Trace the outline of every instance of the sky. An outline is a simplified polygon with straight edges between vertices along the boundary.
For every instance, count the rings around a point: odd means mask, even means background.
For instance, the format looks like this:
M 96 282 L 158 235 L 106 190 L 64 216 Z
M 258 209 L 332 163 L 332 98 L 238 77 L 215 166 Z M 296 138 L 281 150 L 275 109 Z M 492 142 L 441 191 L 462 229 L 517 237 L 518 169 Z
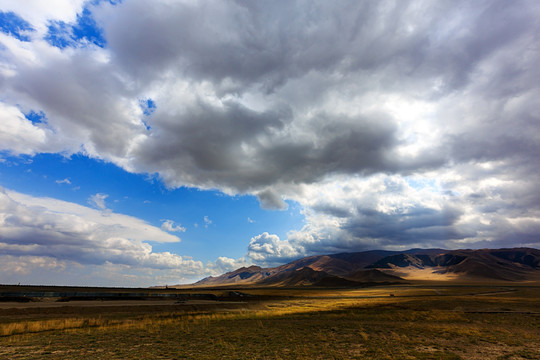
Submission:
M 273 266 L 310 255 L 382 249 L 540 247 L 540 1 L 494 1 L 334 1 L 49 0 L 0 0 L 0 283 L 120 286 L 145 286 L 186 283 L 248 265 Z

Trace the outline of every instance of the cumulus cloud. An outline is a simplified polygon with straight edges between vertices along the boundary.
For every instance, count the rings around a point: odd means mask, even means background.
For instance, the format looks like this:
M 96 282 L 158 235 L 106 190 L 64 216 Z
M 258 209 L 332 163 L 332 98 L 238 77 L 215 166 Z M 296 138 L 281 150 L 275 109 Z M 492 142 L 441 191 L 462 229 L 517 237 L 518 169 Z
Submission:
M 295 259 L 304 254 L 300 247 L 291 245 L 288 240 L 282 240 L 276 235 L 265 232 L 264 233 L 253 237 L 249 243 L 247 256 L 254 261 L 265 265 L 272 264 L 276 262 L 283 262 Z
M 40 152 L 54 152 L 62 149 L 54 138 L 52 129 L 45 124 L 40 124 L 34 125 L 30 120 L 26 119 L 24 114 L 16 106 L 10 105 L 0 101 L 0 121 L 3 125 L 0 129 L 0 150 L 4 150 L 13 155 L 33 155 Z
M 540 123 L 537 100 L 540 96 L 539 5 L 533 1 L 503 2 L 438 1 L 390 2 L 349 1 L 337 3 L 322 1 L 249 2 L 219 1 L 210 3 L 157 1 L 150 6 L 143 0 L 132 0 L 117 4 L 73 2 L 59 6 L 22 6 L 19 1 L 0 1 L 1 10 L 15 12 L 36 30 L 25 42 L 3 31 L 0 35 L 0 121 L 0 148 L 7 153 L 32 155 L 43 152 L 81 153 L 113 163 L 130 172 L 157 174 L 168 187 L 188 186 L 257 196 L 263 209 L 286 209 L 288 200 L 297 202 L 305 209 L 306 225 L 283 240 L 265 233 L 251 239 L 247 256 L 258 261 L 272 261 L 315 252 L 379 247 L 436 246 L 538 245 L 539 200 L 535 186 L 539 183 Z M 58 48 L 46 40 L 47 21 L 62 21 L 73 26 L 86 5 L 102 32 L 107 45 Z M 47 122 L 33 123 L 24 116 L 32 111 L 45 113 Z M 105 198 L 92 199 L 93 206 L 105 210 Z M 151 113 L 141 106 L 141 99 L 154 105 Z
M 211 275 L 220 275 L 227 272 L 233 271 L 241 267 L 246 267 L 252 265 L 252 261 L 248 259 L 242 258 L 235 259 L 226 257 L 218 257 L 215 262 L 210 262 L 206 264 L 206 268 Z
M 500 181 L 499 170 L 495 170 L 495 177 L 488 174 L 494 170 L 486 165 L 485 173 L 480 176 L 482 180 L 478 181 L 479 174 L 475 171 L 467 174 L 467 165 L 458 171 L 442 171 L 432 178 L 421 176 L 411 176 L 407 177 L 380 175 L 353 180 L 349 178 L 335 178 L 317 186 L 304 187 L 301 201 L 305 206 L 305 224 L 300 230 L 290 231 L 286 239 L 282 240 L 275 235 L 262 234 L 252 238 L 248 248 L 248 256 L 256 263 L 277 263 L 308 255 L 370 250 L 376 248 L 403 250 L 416 247 L 433 248 L 532 247 L 539 247 L 538 232 L 540 225 L 540 210 L 535 207 L 539 200 L 533 184 L 527 179 L 520 181 Z M 509 205 L 507 199 L 512 199 L 517 202 Z

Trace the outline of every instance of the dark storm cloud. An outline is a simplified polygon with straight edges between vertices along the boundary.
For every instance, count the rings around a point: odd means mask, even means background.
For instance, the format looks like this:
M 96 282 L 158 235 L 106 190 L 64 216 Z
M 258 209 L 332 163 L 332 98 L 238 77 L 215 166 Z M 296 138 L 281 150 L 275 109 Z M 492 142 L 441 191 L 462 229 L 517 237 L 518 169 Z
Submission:
M 467 238 L 475 238 L 480 225 L 469 226 L 465 218 L 467 214 L 460 199 L 455 199 L 450 195 L 434 195 L 431 199 L 428 193 L 421 194 L 424 190 L 416 189 L 397 177 L 389 178 L 380 177 L 366 183 L 340 187 L 325 198 L 320 197 L 310 200 L 307 225 L 301 230 L 290 234 L 287 243 L 302 250 L 304 255 L 333 252 L 358 251 L 376 248 L 394 249 L 416 247 L 450 247 L 454 244 Z
M 442 76 L 449 91 L 466 84 L 470 73 L 478 62 L 529 29 L 534 22 L 534 16 L 520 8 L 520 4 L 498 1 L 475 3 L 450 1 L 428 2 L 387 2 L 353 1 L 342 2 L 338 5 L 322 1 L 300 1 L 210 2 L 154 4 L 151 8 L 144 2 L 131 1 L 121 5 L 122 11 L 113 10 L 104 25 L 110 46 L 122 67 L 140 77 L 167 67 L 195 80 L 208 80 L 217 84 L 226 79 L 232 79 L 238 86 L 235 91 L 244 91 L 251 85 L 262 86 L 270 91 L 291 79 L 312 71 L 351 73 L 364 70 L 388 72 L 387 85 L 402 85 L 404 78 L 412 82 L 437 76 Z
M 530 165 L 538 162 L 537 157 L 540 152 L 540 143 L 537 135 L 540 131 L 540 116 L 529 112 L 536 111 L 537 107 L 536 101 L 531 98 L 521 104 L 523 108 L 518 111 L 507 111 L 499 108 L 500 113 L 489 113 L 484 123 L 476 124 L 463 133 L 448 138 L 451 147 L 452 159 L 457 162 L 464 161 L 508 161 L 516 167 L 523 166 L 525 161 Z M 532 166 L 530 170 L 534 173 L 538 173 Z M 509 101 L 504 98 L 503 102 Z
M 116 63 L 138 80 L 154 80 L 168 72 L 196 83 L 208 81 L 218 96 L 252 93 L 268 94 L 268 101 L 280 103 L 283 110 L 253 110 L 230 101 L 218 109 L 200 99 L 176 116 L 155 114 L 155 133 L 138 148 L 133 166 L 140 171 L 158 172 L 169 184 L 211 187 L 245 192 L 279 183 L 312 183 L 329 174 L 338 173 L 411 172 L 438 168 L 449 162 L 476 159 L 475 146 L 484 154 L 489 151 L 476 136 L 484 133 L 485 123 L 464 133 L 441 138 L 441 146 L 411 157 L 396 154 L 397 140 L 395 121 L 384 114 L 359 116 L 327 114 L 323 108 L 308 121 L 298 120 L 307 109 L 283 97 L 279 91 L 296 80 L 294 91 L 300 93 L 311 90 L 312 84 L 308 74 L 317 73 L 342 77 L 341 85 L 331 84 L 341 92 L 353 81 L 367 84 L 365 91 L 410 91 L 429 98 L 452 94 L 476 82 L 475 76 L 479 66 L 524 34 L 536 23 L 532 14 L 506 2 L 466 3 L 458 5 L 454 2 L 399 2 L 395 3 L 347 2 L 336 7 L 326 2 L 285 2 L 158 4 L 149 9 L 146 4 L 131 2 L 122 5 L 122 12 L 114 12 L 104 25 Z M 329 94 L 324 84 L 319 87 L 317 97 L 325 99 Z M 500 138 L 508 144 L 498 149 L 502 154 L 515 138 Z M 435 81 L 439 84 L 436 90 L 429 90 Z
M 423 207 L 408 209 L 405 211 L 390 214 L 370 209 L 358 209 L 356 214 L 350 218 L 342 228 L 348 232 L 353 236 L 359 238 L 368 238 L 381 239 L 381 245 L 416 243 L 427 243 L 441 240 L 445 241 L 449 239 L 460 239 L 472 234 L 460 234 L 453 228 L 457 221 L 462 214 L 461 210 L 448 206 L 442 209 L 421 208 Z
M 536 140 L 520 130 L 508 135 L 509 118 L 505 117 L 495 124 L 494 141 L 482 138 L 489 119 L 477 124 L 478 114 L 468 114 L 476 124 L 441 136 L 439 146 L 414 155 L 397 154 L 401 145 L 399 115 L 389 115 L 384 109 L 374 110 L 369 94 L 375 99 L 399 92 L 427 102 L 448 95 L 460 103 L 465 95 L 469 101 L 480 100 L 480 108 L 489 106 L 493 98 L 485 95 L 493 83 L 498 86 L 514 81 L 512 97 L 530 89 L 532 80 L 525 76 L 537 55 L 533 53 L 523 59 L 524 66 L 495 63 L 496 58 L 520 41 L 528 47 L 526 33 L 536 26 L 533 3 L 523 1 L 522 7 L 506 2 L 464 3 L 448 2 L 347 2 L 337 5 L 326 2 L 239 2 L 156 3 L 151 6 L 142 1 L 130 1 L 113 6 L 97 5 L 91 10 L 104 32 L 108 46 L 104 55 L 110 61 L 97 61 L 99 49 L 80 49 L 71 57 L 45 56 L 41 68 L 18 63 L 17 73 L 6 85 L 13 97 L 24 97 L 28 107 L 44 110 L 56 132 L 65 137 L 67 152 L 82 148 L 92 155 L 112 161 L 131 171 L 157 173 L 171 186 L 190 186 L 211 187 L 230 192 L 257 192 L 275 184 L 312 183 L 335 173 L 370 175 L 377 172 L 404 173 L 436 169 L 449 163 L 481 159 L 496 151 L 504 154 L 518 147 L 526 151 L 536 149 Z M 158 109 L 147 119 L 141 119 L 140 99 L 151 97 Z M 178 81 L 194 96 L 190 98 L 177 93 Z M 480 68 L 492 66 L 484 77 L 495 75 L 491 81 L 479 77 Z M 460 122 L 457 118 L 442 113 L 437 121 Z M 346 108 L 330 109 L 335 98 L 345 102 Z M 535 115 L 531 113 L 530 130 L 536 130 Z M 507 89 L 496 98 L 506 100 Z M 255 99 L 256 105 L 247 100 L 250 96 Z
M 272 209 L 276 210 L 277 209 L 282 210 L 287 209 L 287 205 L 284 201 L 280 196 L 270 189 L 257 193 L 257 197 L 260 203 L 262 208 L 267 209 Z
M 152 76 L 166 69 L 195 81 L 211 81 L 221 95 L 229 91 L 242 93 L 254 87 L 270 93 L 292 79 L 298 78 L 312 71 L 345 74 L 368 70 L 388 72 L 384 80 L 391 84 L 396 82 L 398 73 L 400 78 L 409 76 L 419 67 L 426 67 L 428 77 L 440 72 L 440 59 L 430 59 L 426 56 L 431 47 L 427 28 L 446 16 L 445 9 L 450 6 L 442 3 L 438 8 L 425 4 L 432 12 L 424 20 L 422 7 L 400 2 L 392 4 L 354 1 L 342 3 L 337 7 L 325 1 L 303 2 L 208 2 L 185 4 L 155 4 L 150 8 L 143 2 L 132 1 L 122 5 L 122 12 L 114 11 L 104 25 L 109 43 L 121 68 L 140 79 L 152 80 Z M 418 26 L 414 31 L 405 31 L 408 25 Z M 431 62 L 423 66 L 426 59 Z
M 144 171 L 161 173 L 167 183 L 175 185 L 187 184 L 191 186 L 224 188 L 244 192 L 257 190 L 281 182 L 302 182 L 311 183 L 331 172 L 375 172 L 386 166 L 386 152 L 394 143 L 395 126 L 391 120 L 377 115 L 360 117 L 318 115 L 307 121 L 308 132 L 300 131 L 297 136 L 291 128 L 293 115 L 289 108 L 267 112 L 256 112 L 234 102 L 226 102 L 219 108 L 200 102 L 175 116 L 156 111 L 152 124 L 159 124 L 159 128 L 141 144 L 136 155 L 137 161 L 145 166 Z M 162 173 L 163 168 L 169 170 Z

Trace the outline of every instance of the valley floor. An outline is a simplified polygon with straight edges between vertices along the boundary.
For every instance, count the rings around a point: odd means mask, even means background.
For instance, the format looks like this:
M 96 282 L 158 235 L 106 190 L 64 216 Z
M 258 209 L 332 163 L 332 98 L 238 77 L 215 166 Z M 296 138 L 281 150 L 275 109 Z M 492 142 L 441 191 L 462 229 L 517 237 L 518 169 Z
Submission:
M 20 307 L 14 310 L 5 304 L 0 312 L 0 359 L 269 359 L 540 359 L 540 286 L 452 286 L 432 285 L 402 286 L 346 290 L 288 289 L 243 289 L 239 291 L 256 296 L 234 301 L 204 301 L 129 303 L 118 306 L 106 301 L 90 305 L 82 302 L 53 307 Z

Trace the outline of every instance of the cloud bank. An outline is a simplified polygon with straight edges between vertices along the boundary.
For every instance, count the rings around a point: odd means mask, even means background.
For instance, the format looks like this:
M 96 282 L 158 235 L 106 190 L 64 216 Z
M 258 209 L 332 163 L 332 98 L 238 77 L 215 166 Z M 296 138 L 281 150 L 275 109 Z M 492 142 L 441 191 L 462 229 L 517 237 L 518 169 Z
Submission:
M 148 241 L 161 243 L 181 241 L 178 237 L 167 233 L 137 218 L 110 212 L 105 214 L 101 211 L 63 201 L 47 198 L 38 198 L 2 189 L 0 193 L 0 258 L 6 260 L 3 267 L 6 274 L 29 273 L 31 269 L 39 267 L 64 270 L 69 266 L 116 266 L 137 269 L 145 269 L 161 270 L 180 269 L 186 274 L 203 274 L 203 263 L 167 252 L 154 252 Z M 22 263 L 13 267 L 6 265 L 16 258 L 25 259 Z M 89 283 L 96 282 L 89 279 Z

